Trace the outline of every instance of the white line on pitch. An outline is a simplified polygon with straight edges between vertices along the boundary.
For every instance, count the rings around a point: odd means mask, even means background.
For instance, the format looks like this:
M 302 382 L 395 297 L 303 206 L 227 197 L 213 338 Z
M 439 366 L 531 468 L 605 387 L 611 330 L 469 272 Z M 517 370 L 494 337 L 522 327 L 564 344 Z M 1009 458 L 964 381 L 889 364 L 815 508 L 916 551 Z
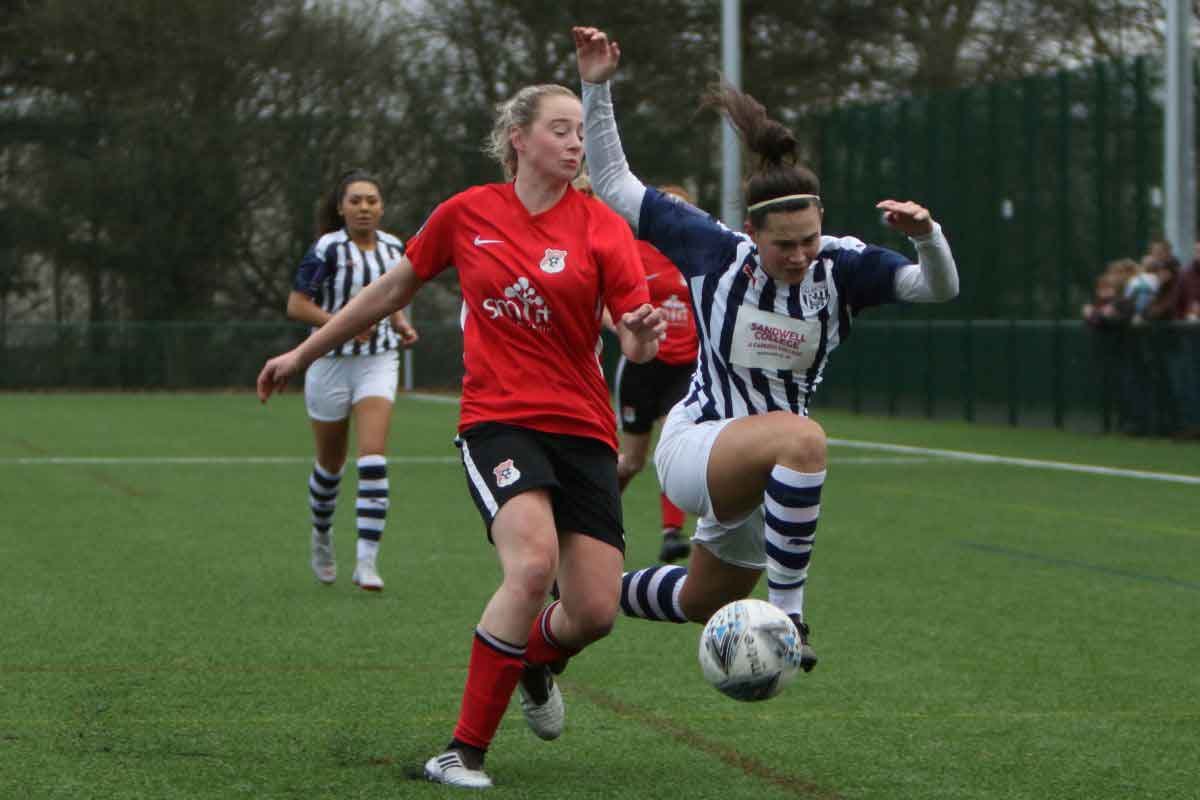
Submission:
M 999 456 L 972 452 L 919 447 L 831 438 L 828 444 L 836 446 L 916 455 L 935 456 L 956 460 L 980 463 L 999 464 L 1100 475 L 1196 485 L 1200 485 L 1200 476 L 1115 468 L 1065 462 Z

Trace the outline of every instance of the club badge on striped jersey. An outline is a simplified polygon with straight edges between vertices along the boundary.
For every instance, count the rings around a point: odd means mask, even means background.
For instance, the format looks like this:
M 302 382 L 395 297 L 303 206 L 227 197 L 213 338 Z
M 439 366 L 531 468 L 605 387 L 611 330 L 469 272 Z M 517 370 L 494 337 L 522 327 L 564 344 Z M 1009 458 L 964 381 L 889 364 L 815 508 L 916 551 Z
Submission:
M 815 314 L 828 305 L 830 298 L 829 284 L 827 280 L 814 281 L 806 281 L 799 291 L 799 303 L 803 314 L 807 317 Z M 825 275 L 831 268 L 831 259 L 822 259 Z
M 567 255 L 567 251 L 547 248 L 544 256 L 539 265 L 541 270 L 549 274 L 556 274 L 563 271 L 565 267 Z
M 506 459 L 495 467 L 493 471 L 498 488 L 505 488 L 515 483 L 521 476 L 521 472 L 516 468 L 512 459 Z

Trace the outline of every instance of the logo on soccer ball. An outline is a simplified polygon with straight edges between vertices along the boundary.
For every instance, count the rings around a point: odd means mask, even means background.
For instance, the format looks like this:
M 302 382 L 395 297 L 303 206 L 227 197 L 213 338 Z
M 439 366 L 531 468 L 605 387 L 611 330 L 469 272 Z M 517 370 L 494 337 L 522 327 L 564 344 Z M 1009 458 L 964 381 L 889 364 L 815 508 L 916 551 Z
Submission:
M 521 472 L 515 467 L 512 459 L 507 459 L 495 467 L 493 471 L 496 481 L 497 488 L 504 488 L 511 485 L 521 478 Z
M 539 265 L 541 270 L 549 274 L 555 274 L 561 272 L 565 269 L 565 264 L 568 251 L 551 249 L 547 248 L 544 256 Z

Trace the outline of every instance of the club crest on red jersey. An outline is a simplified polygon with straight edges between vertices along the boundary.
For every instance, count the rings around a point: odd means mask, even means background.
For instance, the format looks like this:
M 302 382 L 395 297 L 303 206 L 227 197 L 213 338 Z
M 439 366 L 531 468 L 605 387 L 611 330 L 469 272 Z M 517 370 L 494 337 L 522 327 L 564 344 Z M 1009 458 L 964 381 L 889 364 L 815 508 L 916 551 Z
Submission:
M 563 271 L 566 263 L 567 251 L 547 248 L 544 256 L 539 265 L 540 269 L 549 274 L 556 274 Z
M 520 479 L 521 473 L 515 466 L 512 459 L 506 459 L 493 469 L 497 487 L 502 488 L 508 487 Z

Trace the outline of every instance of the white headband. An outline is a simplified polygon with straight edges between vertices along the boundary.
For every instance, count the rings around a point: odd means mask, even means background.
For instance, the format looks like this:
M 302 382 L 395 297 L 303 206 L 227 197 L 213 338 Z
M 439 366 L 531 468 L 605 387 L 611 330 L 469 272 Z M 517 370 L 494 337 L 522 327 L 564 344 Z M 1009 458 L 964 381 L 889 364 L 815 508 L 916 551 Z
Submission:
M 750 205 L 747 210 L 749 212 L 754 212 L 765 207 L 795 200 L 806 200 L 813 201 L 820 206 L 821 200 L 818 195 L 808 194 L 795 194 L 773 198 Z

